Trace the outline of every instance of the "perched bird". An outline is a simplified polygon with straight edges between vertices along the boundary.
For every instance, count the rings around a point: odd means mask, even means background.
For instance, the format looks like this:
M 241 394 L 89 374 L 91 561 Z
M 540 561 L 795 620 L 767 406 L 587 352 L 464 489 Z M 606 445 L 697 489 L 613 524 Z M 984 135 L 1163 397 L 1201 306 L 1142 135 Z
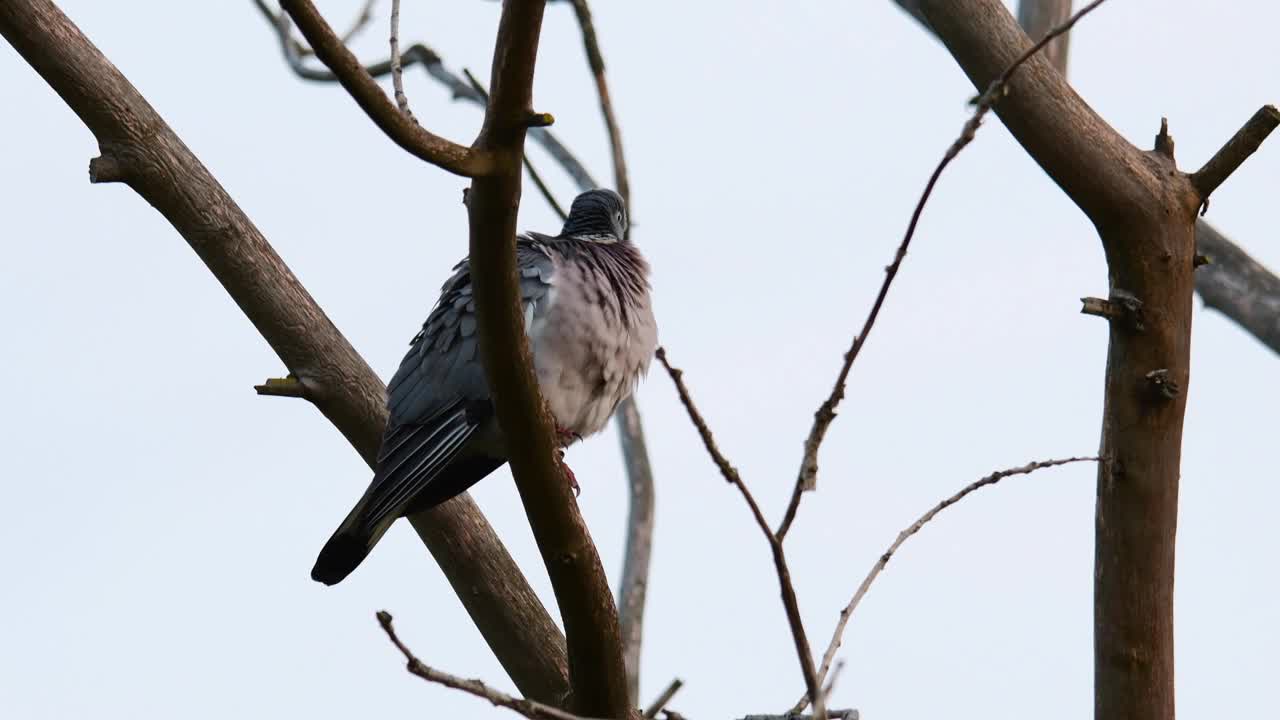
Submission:
M 596 189 L 578 195 L 559 235 L 551 236 L 530 232 L 517 237 L 517 259 L 521 301 L 539 387 L 556 422 L 562 446 L 602 430 L 618 404 L 629 395 L 647 369 L 656 346 L 656 327 L 650 304 L 647 262 L 627 237 L 628 219 L 622 198 L 612 190 Z M 311 574 L 312 579 L 332 586 L 356 569 L 396 518 L 440 504 L 462 492 L 507 462 L 503 438 L 496 420 L 478 348 L 477 324 L 468 259 L 462 260 L 442 288 L 441 295 L 388 387 L 389 417 L 371 484 L 321 551 Z

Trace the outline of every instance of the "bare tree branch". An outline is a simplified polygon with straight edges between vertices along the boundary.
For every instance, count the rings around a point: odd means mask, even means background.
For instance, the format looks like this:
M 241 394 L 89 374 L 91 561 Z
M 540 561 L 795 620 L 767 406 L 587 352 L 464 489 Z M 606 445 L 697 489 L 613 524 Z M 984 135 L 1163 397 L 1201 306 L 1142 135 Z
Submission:
M 1020 0 L 1018 4 L 1018 22 L 1032 39 L 1038 40 L 1054 28 L 1066 22 L 1071 16 L 1072 0 Z M 1067 72 L 1068 47 L 1070 34 L 1063 34 L 1047 45 L 1043 51 L 1044 55 L 1057 70 L 1065 76 Z
M 14 0 L 0 4 L 0 33 L 49 84 L 96 136 L 103 157 L 94 163 L 98 181 L 124 181 L 157 210 L 179 231 L 286 365 L 306 395 L 371 465 L 375 460 L 386 418 L 385 388 L 232 199 L 140 94 L 49 0 Z M 471 498 L 465 495 L 411 520 L 490 646 L 523 694 L 547 702 L 559 702 L 568 691 L 567 664 L 562 635 Z
M 1207 209 L 1208 199 L 1218 186 L 1242 164 L 1280 124 L 1280 112 L 1273 105 L 1266 105 L 1257 111 L 1241 128 L 1202 168 L 1191 175 L 1190 180 L 1204 201 L 1203 208 Z
M 631 211 L 631 200 L 630 187 L 619 127 L 613 107 L 605 74 L 604 62 L 587 0 L 571 0 L 580 25 L 588 61 L 595 81 L 600 104 L 610 140 L 615 175 L 616 189 L 628 204 L 628 211 Z
M 835 409 L 844 396 L 847 378 L 881 310 L 892 283 L 904 259 L 925 206 L 943 171 L 972 140 L 985 115 L 1004 94 L 1007 84 L 1020 67 L 1055 38 L 1064 34 L 1081 18 L 1106 0 L 1095 0 L 1066 22 L 1046 33 L 1044 37 L 1025 51 L 994 80 L 976 101 L 974 113 L 963 127 L 959 136 L 948 149 L 930 177 L 909 221 L 907 229 L 891 263 L 885 269 L 886 274 L 868 315 L 846 354 L 832 391 L 815 414 L 815 419 L 805 443 L 801 466 L 791 498 L 777 533 L 779 539 L 783 539 L 794 521 L 803 492 L 816 488 L 817 455 L 826 433 L 836 414 Z
M 401 56 L 399 44 L 399 34 L 400 0 L 391 0 L 389 44 L 390 48 L 391 75 L 393 84 L 395 100 L 402 113 L 410 119 L 417 122 L 410 108 L 403 86 Z M 344 46 L 347 40 L 343 39 Z
M 486 106 L 486 99 L 480 95 L 464 80 L 448 70 L 437 53 L 423 44 L 416 43 L 403 50 L 402 67 L 418 65 L 424 68 L 428 75 L 449 90 L 453 99 L 464 100 L 481 107 Z M 311 51 L 291 39 L 288 33 L 288 17 L 283 15 L 284 22 L 261 0 L 255 0 L 255 5 L 276 33 L 287 65 L 299 78 L 314 82 L 338 82 L 338 77 L 328 70 L 309 67 L 303 56 Z M 597 187 L 596 181 L 578 159 L 559 140 L 552 132 L 544 127 L 531 127 L 527 135 L 544 148 L 570 176 L 578 188 L 584 190 Z M 366 65 L 365 70 L 374 78 L 391 74 L 391 63 L 389 59 Z
M 337 76 L 338 80 L 374 123 L 398 145 L 417 157 L 457 175 L 476 177 L 493 171 L 497 159 L 473 147 L 463 146 L 433 134 L 402 113 L 386 96 L 382 89 L 328 25 L 311 3 L 282 0 L 281 7 L 292 18 L 318 58 Z
M 577 714 L 621 718 L 631 711 L 625 683 L 625 670 L 617 612 L 600 559 L 583 520 L 555 448 L 553 424 L 535 378 L 519 300 L 515 253 L 516 211 L 519 203 L 524 136 L 535 115 L 531 106 L 532 84 L 544 4 L 541 0 L 504 3 L 495 45 L 486 118 L 473 147 L 497 158 L 496 172 L 474 178 L 469 192 L 470 255 L 481 355 L 517 487 L 551 580 L 566 632 L 569 652 L 572 707 Z
M 675 368 L 668 361 L 665 348 L 659 347 L 655 355 L 667 371 L 676 387 L 679 397 L 713 461 L 717 466 L 725 480 L 738 489 L 748 506 L 757 524 L 769 543 L 778 577 L 783 602 L 809 698 L 814 698 L 815 715 L 822 717 L 825 711 L 824 698 L 820 692 L 821 684 L 814 666 L 813 657 L 802 620 L 782 541 L 771 529 L 754 497 L 742 480 L 738 471 L 720 451 L 712 433 L 694 403 L 683 378 L 683 371 Z
M 832 665 L 837 651 L 841 645 L 845 629 L 852 615 L 873 583 L 905 541 L 918 532 L 944 510 L 960 501 L 970 494 L 980 489 L 997 483 L 1007 477 L 1029 474 L 1041 469 L 1073 463 L 1090 461 L 1097 462 L 1097 457 L 1071 457 L 1071 458 L 1032 462 L 1025 465 L 994 472 L 968 485 L 958 492 L 937 504 L 900 533 L 873 565 L 846 606 L 842 610 L 818 672 L 820 677 L 825 679 Z M 800 713 L 809 703 L 806 694 L 791 708 L 790 713 Z
M 386 611 L 379 611 L 376 615 L 378 622 L 391 641 L 406 659 L 408 672 L 425 680 L 467 693 L 486 700 L 495 706 L 510 709 L 532 720 L 586 720 L 581 717 L 564 711 L 552 706 L 527 699 L 516 698 L 490 687 L 480 680 L 462 678 L 440 671 L 421 662 L 399 638 L 393 626 L 393 617 Z
M 794 714 L 790 713 L 779 715 L 746 715 L 740 720 L 812 720 L 824 716 L 829 720 L 860 720 L 860 713 L 855 709 L 833 709 L 822 713 L 816 712 L 812 714 Z
M 1189 375 L 1196 214 L 1206 197 L 1174 163 L 1172 140 L 1163 126 L 1152 153 L 1133 147 L 1075 94 L 1063 77 L 1044 58 L 1032 58 L 994 108 L 1013 136 L 1093 222 L 1106 252 L 1112 296 L 1123 292 L 1140 302 L 1146 326 L 1142 332 L 1123 322 L 1110 322 L 1101 447 L 1097 489 L 1094 622 L 1095 716 L 1099 720 L 1168 720 L 1174 717 L 1173 586 L 1181 441 Z M 1030 41 L 999 0 L 924 0 L 919 7 L 932 28 L 976 87 L 985 87 L 1017 58 Z
M 1237 246 L 1233 244 L 1207 223 L 1201 220 L 1196 223 L 1197 250 L 1210 261 L 1195 272 L 1196 288 L 1206 306 L 1222 313 L 1240 325 L 1274 351 L 1280 354 L 1280 279 Z
M 1280 301 L 1280 278 L 1250 258 L 1245 251 L 1203 220 L 1196 223 L 1197 250 L 1204 255 L 1225 259 L 1214 270 L 1204 269 L 1195 274 L 1195 288 L 1207 305 L 1217 310 L 1252 334 L 1271 349 L 1280 353 Z M 921 13 L 919 0 L 895 0 L 896 4 L 918 21 L 932 34 L 933 29 Z M 1056 5 L 1070 4 L 1061 0 L 1022 0 L 1020 6 L 1020 21 L 1024 21 L 1027 10 L 1021 10 L 1029 4 Z M 1061 46 L 1061 64 L 1057 68 L 1065 74 L 1067 46 L 1064 41 Z M 1023 24 L 1029 35 L 1036 38 L 1038 29 Z M 1047 14 L 1042 12 L 1037 14 L 1037 22 Z M 1240 260 L 1227 262 L 1226 257 Z

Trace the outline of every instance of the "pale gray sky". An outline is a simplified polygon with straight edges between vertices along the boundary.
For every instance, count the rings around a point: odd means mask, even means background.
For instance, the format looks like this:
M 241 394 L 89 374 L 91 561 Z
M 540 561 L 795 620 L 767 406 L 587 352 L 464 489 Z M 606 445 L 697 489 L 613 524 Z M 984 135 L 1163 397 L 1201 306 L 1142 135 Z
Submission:
M 127 187 L 87 184 L 93 136 L 8 45 L 0 45 L 0 82 L 7 96 L 0 175 L 7 257 L 0 267 L 0 321 L 4 328 L 0 543 L 0 709 L 11 718 L 512 716 L 469 697 L 411 678 L 372 617 L 385 607 L 423 661 L 509 689 L 511 685 L 408 525 L 398 524 L 357 573 L 333 589 L 307 578 L 316 552 L 369 480 L 366 466 L 306 402 L 255 397 L 251 385 L 284 369 L 176 232 Z M 945 51 L 888 1 L 594 3 L 630 161 L 638 240 L 652 261 L 661 337 L 727 452 L 774 520 L 786 503 L 809 422 L 867 308 L 927 175 L 966 119 L 972 89 Z M 823 451 L 818 494 L 808 497 L 787 546 L 813 644 L 824 647 L 839 609 L 892 537 L 927 507 L 990 470 L 1042 459 L 1096 451 L 1107 329 L 1078 311 L 1080 296 L 1106 293 L 1102 249 L 1089 224 L 993 118 L 942 180 Z M 60 5 L 141 90 L 242 205 L 336 323 L 385 379 L 394 369 L 466 242 L 461 180 L 411 158 L 381 135 L 339 88 L 297 81 L 249 2 L 115 4 L 66 0 Z M 1092 466 L 1075 466 L 1010 480 L 951 509 L 897 555 L 852 621 L 841 656 L 849 661 L 832 704 L 862 708 L 865 717 L 1084 717 L 1091 711 Z M 1276 643 L 1273 508 L 1280 502 L 1269 408 L 1280 405 L 1279 358 L 1221 316 L 1198 310 L 1184 456 L 1176 602 L 1179 706 L 1185 716 L 1254 714 L 1270 705 Z M 665 375 L 655 372 L 638 392 L 657 478 L 657 526 L 641 692 L 649 700 L 677 675 L 688 683 L 672 706 L 703 720 L 783 710 L 803 689 L 766 546 L 739 497 L 714 472 Z M 1114 0 L 1079 25 L 1071 41 L 1071 81 L 1121 133 L 1144 147 L 1167 115 L 1183 167 L 1196 168 L 1263 103 L 1277 101 L 1276 4 Z M 600 179 L 610 177 L 606 142 L 572 10 L 548 7 L 536 85 L 536 103 Z M 1209 219 L 1263 262 L 1280 269 L 1276 237 L 1280 150 L 1271 141 L 1215 194 Z M 487 72 L 498 8 L 493 2 L 407 2 L 402 36 L 434 46 L 453 67 Z M 612 578 L 618 578 L 626 494 L 613 429 L 569 454 L 583 491 L 580 502 Z M 548 604 L 553 600 L 508 473 L 497 473 L 474 494 Z M 406 81 L 417 117 L 446 136 L 469 142 L 481 117 L 414 70 Z M 522 228 L 556 230 L 552 214 L 530 189 L 521 212 Z M 385 13 L 356 49 L 369 59 L 385 53 Z M 321 3 L 333 23 L 345 25 L 358 0 Z M 535 154 L 565 201 L 572 185 L 539 154 Z

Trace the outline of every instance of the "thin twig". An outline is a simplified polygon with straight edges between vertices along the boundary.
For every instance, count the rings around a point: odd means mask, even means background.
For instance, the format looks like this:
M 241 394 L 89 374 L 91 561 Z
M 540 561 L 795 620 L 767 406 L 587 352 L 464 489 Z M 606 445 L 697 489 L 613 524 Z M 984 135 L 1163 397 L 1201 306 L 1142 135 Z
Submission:
M 400 0 L 391 0 L 390 29 L 389 41 L 390 49 L 391 74 L 395 99 L 400 110 L 410 119 L 417 123 L 416 119 L 410 108 L 403 86 L 401 58 L 399 43 L 399 28 Z
M 613 108 L 605 75 L 605 67 L 597 36 L 588 4 L 586 0 L 571 0 L 581 28 L 582 36 L 590 67 L 596 84 L 600 105 L 609 136 L 614 167 L 616 190 L 624 199 L 630 212 L 631 200 L 628 175 L 618 122 Z
M 474 696 L 487 700 L 494 705 L 512 710 L 532 720 L 586 720 L 579 716 L 532 700 L 517 698 L 492 688 L 477 679 L 467 679 L 458 677 L 433 668 L 421 662 L 399 638 L 392 624 L 393 618 L 387 611 L 379 611 L 376 615 L 378 622 L 391 641 L 406 659 L 408 672 L 425 680 L 468 693 Z
M 845 667 L 845 662 L 839 659 L 831 670 L 822 691 L 823 697 L 829 700 L 837 682 Z
M 788 713 L 780 715 L 745 715 L 741 720 L 812 720 L 824 716 L 829 720 L 859 720 L 861 714 L 855 709 L 834 709 L 821 713 L 816 712 L 811 714 Z
M 818 676 L 825 677 L 837 651 L 841 644 L 844 631 L 853 613 L 873 583 L 905 541 L 918 532 L 941 512 L 977 490 L 996 483 L 1010 476 L 1029 474 L 1041 469 L 1079 462 L 1096 462 L 1098 457 L 1071 457 L 1071 458 L 1032 462 L 1025 465 L 994 472 L 972 483 L 936 505 L 900 533 L 873 565 L 847 605 L 842 609 L 831 640 L 824 654 Z M 807 694 L 791 708 L 791 713 L 799 713 L 809 704 Z
M 684 684 L 682 679 L 676 677 L 650 706 L 644 711 L 643 716 L 651 720 L 657 717 L 658 713 L 662 711 Z
M 702 440 L 707 451 L 725 479 L 739 490 L 759 527 L 769 543 L 779 581 L 782 598 L 809 696 L 815 698 L 815 714 L 821 716 L 823 711 L 820 680 L 814 668 L 813 657 L 801 618 L 796 595 L 781 540 L 771 529 L 756 500 L 743 481 L 737 470 L 720 451 L 710 430 L 694 403 L 683 379 L 683 371 L 673 367 L 667 359 L 665 348 L 659 347 L 654 355 L 665 368 L 675 384 L 679 397 Z
M 930 177 L 912 214 L 904 237 L 891 263 L 885 270 L 886 274 L 876 298 L 860 332 L 854 337 L 830 394 L 815 413 L 815 421 L 805 442 L 801 465 L 791 499 L 777 532 L 779 539 L 784 539 L 795 518 L 802 494 L 816 487 L 817 455 L 825 435 L 836 415 L 835 410 L 844 396 L 848 375 L 875 323 L 894 279 L 904 259 L 924 208 L 943 171 L 973 139 L 985 116 L 1002 96 L 1008 83 L 1019 67 L 1057 37 L 1068 31 L 1077 21 L 1106 1 L 1094 0 L 1064 23 L 1051 30 L 1010 65 L 975 101 L 974 113 L 964 125 L 959 136 L 948 149 Z

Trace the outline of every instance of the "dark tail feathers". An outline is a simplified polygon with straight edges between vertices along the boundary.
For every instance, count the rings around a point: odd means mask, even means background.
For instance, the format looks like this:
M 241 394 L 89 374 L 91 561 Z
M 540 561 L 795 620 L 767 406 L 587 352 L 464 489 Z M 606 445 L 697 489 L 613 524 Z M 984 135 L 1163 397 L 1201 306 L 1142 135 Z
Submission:
M 316 581 L 331 586 L 340 582 L 356 569 L 369 553 L 374 543 L 372 537 L 355 534 L 341 527 L 323 547 L 311 572 L 311 578 Z

